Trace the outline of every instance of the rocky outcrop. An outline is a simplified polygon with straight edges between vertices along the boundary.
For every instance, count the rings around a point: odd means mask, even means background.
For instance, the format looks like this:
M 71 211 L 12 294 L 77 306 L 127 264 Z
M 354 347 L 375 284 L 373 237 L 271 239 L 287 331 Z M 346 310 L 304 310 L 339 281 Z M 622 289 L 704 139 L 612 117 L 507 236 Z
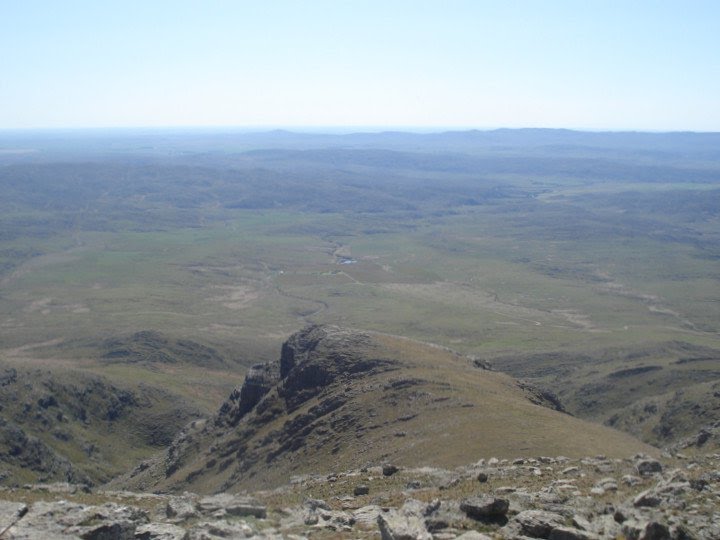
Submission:
M 215 418 L 215 425 L 229 427 L 234 426 L 247 414 L 251 411 L 279 380 L 279 372 L 275 363 L 253 365 L 246 375 L 243 384 L 232 392 L 227 401 L 224 402 Z
M 251 367 L 242 385 L 234 390 L 213 418 L 184 428 L 165 452 L 144 463 L 113 484 L 131 489 L 214 492 L 279 485 L 290 475 L 310 472 L 327 473 L 331 467 L 358 467 L 380 461 L 388 465 L 384 473 L 391 476 L 407 464 L 457 464 L 476 454 L 497 451 L 512 454 L 525 447 L 529 435 L 537 449 L 576 455 L 590 448 L 614 454 L 653 450 L 628 436 L 557 413 L 560 406 L 549 393 L 521 384 L 505 375 L 477 368 L 471 360 L 450 350 L 402 338 L 325 325 L 310 326 L 287 339 L 276 361 Z M 448 449 L 439 451 L 435 440 L 442 433 Z
M 346 380 L 388 368 L 392 363 L 381 359 L 359 355 L 358 352 L 372 347 L 372 339 L 367 333 L 328 326 L 312 326 L 293 335 L 283 344 L 279 363 L 281 383 L 278 392 L 285 401 L 289 411 L 295 410 L 300 404 L 317 395 L 325 388 L 342 379 Z
M 640 477 L 633 474 L 648 456 L 640 455 L 627 459 L 546 457 L 482 460 L 450 470 L 435 468 L 403 468 L 389 476 L 383 474 L 383 465 L 325 475 L 310 475 L 293 478 L 291 483 L 272 490 L 239 495 L 226 493 L 203 497 L 195 494 L 167 495 L 106 491 L 89 492 L 86 488 L 65 484 L 36 486 L 0 491 L 0 520 L 8 530 L 0 536 L 10 539 L 99 538 L 165 539 L 176 540 L 226 538 L 348 538 L 497 540 L 501 539 L 598 540 L 606 539 L 663 540 L 709 539 L 720 538 L 720 473 L 720 456 L 713 454 L 693 457 L 679 456 L 660 459 L 662 470 Z M 477 483 L 478 471 L 488 471 L 487 482 Z M 596 489 L 600 485 L 609 487 L 601 492 Z M 353 491 L 358 485 L 368 488 Z

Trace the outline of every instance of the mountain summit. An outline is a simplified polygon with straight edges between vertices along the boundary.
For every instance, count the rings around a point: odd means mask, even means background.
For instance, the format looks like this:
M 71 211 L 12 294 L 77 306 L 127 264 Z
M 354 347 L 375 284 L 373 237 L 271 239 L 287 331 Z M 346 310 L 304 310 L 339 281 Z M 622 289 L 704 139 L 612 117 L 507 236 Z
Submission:
M 330 472 L 391 462 L 403 466 L 455 466 L 496 455 L 504 458 L 544 455 L 566 455 L 572 457 L 600 454 L 625 457 L 639 451 L 649 452 L 652 448 L 623 433 L 575 418 L 556 410 L 557 404 L 532 388 L 508 376 L 485 369 L 479 363 L 444 348 L 394 336 L 326 326 L 311 326 L 291 336 L 283 345 L 279 360 L 253 367 L 212 419 L 193 423 L 179 435 L 165 453 L 141 465 L 119 482 L 132 489 L 209 492 L 231 491 L 280 485 L 292 475 Z

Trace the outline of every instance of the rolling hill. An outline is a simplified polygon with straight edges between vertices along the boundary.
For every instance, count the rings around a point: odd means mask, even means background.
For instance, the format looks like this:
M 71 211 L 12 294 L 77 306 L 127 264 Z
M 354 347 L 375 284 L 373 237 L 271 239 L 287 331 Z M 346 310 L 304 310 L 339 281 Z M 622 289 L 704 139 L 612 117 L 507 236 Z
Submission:
M 532 455 L 565 455 L 571 457 L 600 454 L 625 457 L 639 451 L 653 453 L 654 449 L 623 433 L 578 419 L 556 409 L 556 404 L 538 391 L 506 375 L 486 370 L 481 364 L 449 350 L 400 337 L 327 326 L 310 326 L 284 342 L 279 360 L 256 366 L 211 419 L 183 431 L 165 452 L 146 462 L 113 484 L 138 490 L 221 492 L 281 485 L 293 474 L 321 474 L 391 462 L 404 466 L 454 466 L 492 456 L 509 458 Z

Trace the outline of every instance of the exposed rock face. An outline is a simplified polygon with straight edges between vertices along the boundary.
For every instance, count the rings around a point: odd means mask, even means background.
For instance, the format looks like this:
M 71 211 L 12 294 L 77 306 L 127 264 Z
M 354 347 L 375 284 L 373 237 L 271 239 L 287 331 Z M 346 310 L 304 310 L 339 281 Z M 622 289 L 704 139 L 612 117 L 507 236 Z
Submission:
M 477 368 L 471 360 L 449 350 L 406 339 L 331 326 L 311 326 L 289 337 L 276 361 L 252 367 L 242 385 L 234 390 L 212 419 L 187 427 L 177 436 L 164 455 L 154 458 L 114 484 L 135 489 L 212 492 L 279 485 L 290 475 L 312 472 L 329 473 L 331 467 L 359 467 L 382 461 L 387 475 L 407 465 L 421 462 L 440 465 L 461 463 L 483 451 L 516 452 L 516 447 L 525 446 L 528 428 L 538 450 L 576 454 L 583 448 L 624 454 L 653 450 L 626 436 L 555 412 L 559 406 L 546 396 L 501 374 Z M 438 452 L 436 439 L 439 435 L 455 442 Z M 508 434 L 507 427 L 521 420 L 526 427 Z
M 472 518 L 482 520 L 490 518 L 495 518 L 503 516 L 507 513 L 509 507 L 509 503 L 507 499 L 490 497 L 472 497 L 463 501 L 459 508 Z
M 289 411 L 293 411 L 297 406 L 320 393 L 323 389 L 342 378 L 350 378 L 369 372 L 383 369 L 389 363 L 377 358 L 361 358 L 354 352 L 373 345 L 369 335 L 361 332 L 345 330 L 336 327 L 314 326 L 292 336 L 283 344 L 280 359 L 280 377 L 282 381 L 278 391 L 280 396 L 285 399 Z
M 272 363 L 255 365 L 248 371 L 244 383 L 233 391 L 228 399 L 221 407 L 215 419 L 217 425 L 234 426 L 248 413 L 252 410 L 279 380 L 277 365 Z
M 548 389 L 539 387 L 528 381 L 520 380 L 518 382 L 518 386 L 527 392 L 528 398 L 534 403 L 543 406 L 548 407 L 560 412 L 567 413 L 565 408 L 556 394 Z

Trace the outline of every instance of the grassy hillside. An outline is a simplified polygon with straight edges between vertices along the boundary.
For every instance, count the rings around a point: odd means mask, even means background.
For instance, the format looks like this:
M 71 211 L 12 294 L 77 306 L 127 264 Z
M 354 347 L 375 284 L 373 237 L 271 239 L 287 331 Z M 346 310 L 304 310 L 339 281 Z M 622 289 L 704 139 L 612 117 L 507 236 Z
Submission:
M 141 490 L 216 492 L 281 485 L 293 474 L 321 474 L 391 462 L 406 466 L 456 466 L 469 461 L 498 456 L 509 458 L 531 455 L 566 455 L 572 457 L 599 453 L 619 457 L 653 449 L 626 434 L 578 419 L 550 408 L 552 404 L 506 375 L 484 370 L 467 358 L 439 347 L 389 335 L 315 326 L 293 335 L 283 347 L 280 360 L 256 371 L 242 389 L 234 394 L 204 426 L 184 432 L 165 453 L 142 465 L 117 484 Z
M 166 447 L 186 424 L 210 413 L 238 380 L 238 376 L 193 352 L 208 353 L 198 345 L 152 334 L 131 336 L 104 344 L 105 354 L 82 358 L 42 358 L 34 354 L 44 347 L 54 351 L 58 344 L 48 342 L 42 347 L 26 347 L 7 352 L 0 362 L 0 430 L 2 437 L 0 448 L 1 482 L 7 486 L 32 482 L 67 481 L 78 483 L 100 484 L 134 467 L 137 462 Z M 129 351 L 118 344 L 131 343 L 142 356 L 141 360 L 116 353 Z

